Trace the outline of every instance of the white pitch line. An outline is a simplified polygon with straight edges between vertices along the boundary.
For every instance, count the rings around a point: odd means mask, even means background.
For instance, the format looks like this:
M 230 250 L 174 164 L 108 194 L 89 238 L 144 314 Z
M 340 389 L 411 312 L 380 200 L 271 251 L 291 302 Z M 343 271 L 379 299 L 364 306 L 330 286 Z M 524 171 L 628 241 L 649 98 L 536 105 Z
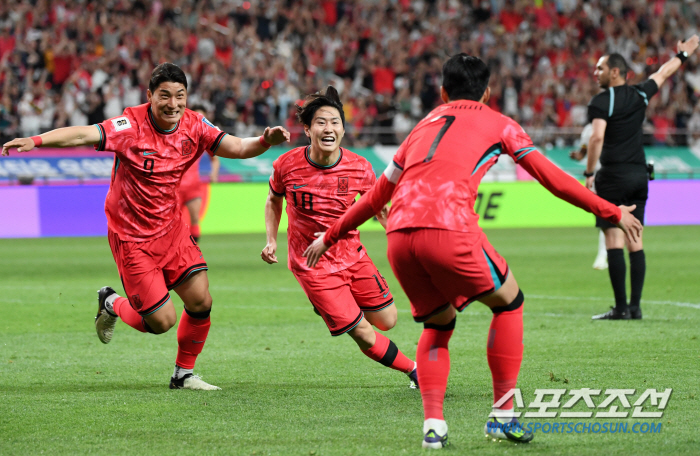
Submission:
M 610 301 L 611 298 L 594 297 L 592 296 L 584 297 L 562 296 L 532 295 L 528 294 L 525 296 L 537 299 L 571 301 Z M 685 307 L 697 309 L 700 309 L 700 304 L 694 303 L 671 301 L 646 300 L 642 298 L 641 303 L 644 304 L 650 304 L 671 305 L 679 307 Z

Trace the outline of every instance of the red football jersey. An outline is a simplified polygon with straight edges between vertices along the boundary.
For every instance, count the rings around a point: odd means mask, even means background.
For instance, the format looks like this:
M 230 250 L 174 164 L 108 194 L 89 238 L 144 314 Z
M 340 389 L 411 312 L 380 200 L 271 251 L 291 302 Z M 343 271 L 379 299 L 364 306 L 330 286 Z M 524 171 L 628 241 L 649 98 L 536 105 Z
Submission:
M 326 231 L 354 202 L 357 194 L 363 194 L 372 187 L 376 180 L 371 164 L 364 158 L 344 148 L 340 148 L 340 157 L 334 165 L 322 166 L 313 162 L 309 155 L 310 146 L 293 149 L 280 156 L 273 164 L 273 173 L 270 180 L 270 189 L 278 196 L 285 196 L 288 219 L 288 267 L 296 273 L 304 273 L 317 275 L 337 272 L 345 269 L 359 261 L 366 254 L 361 244 L 358 230 L 352 230 L 329 249 L 314 269 L 308 268 L 302 255 L 308 245 L 316 238 L 314 233 Z
M 218 129 L 201 115 L 187 109 L 174 129 L 165 131 L 157 127 L 149 103 L 125 109 L 123 115 L 97 124 L 101 138 L 95 149 L 116 152 L 110 188 L 106 198 L 105 209 L 110 230 L 118 234 L 121 240 L 137 242 L 161 236 L 168 232 L 180 216 L 177 193 L 183 174 L 208 149 L 214 153 L 226 134 Z
M 478 229 L 478 216 L 474 209 L 480 181 L 489 168 L 495 164 L 501 154 L 508 154 L 517 162 L 535 149 L 531 139 L 515 121 L 492 110 L 482 103 L 466 100 L 459 100 L 440 106 L 434 110 L 415 127 L 399 148 L 393 160 L 398 178 L 398 183 L 391 199 L 392 203 L 387 232 L 405 228 L 434 228 L 465 232 Z M 390 181 L 397 182 L 388 175 Z
M 200 158 L 191 165 L 185 172 L 182 177 L 180 187 L 181 191 L 187 187 L 196 186 L 201 184 L 201 180 L 200 175 L 199 166 L 201 159 L 201 155 Z M 211 152 L 207 150 L 210 156 L 214 156 Z

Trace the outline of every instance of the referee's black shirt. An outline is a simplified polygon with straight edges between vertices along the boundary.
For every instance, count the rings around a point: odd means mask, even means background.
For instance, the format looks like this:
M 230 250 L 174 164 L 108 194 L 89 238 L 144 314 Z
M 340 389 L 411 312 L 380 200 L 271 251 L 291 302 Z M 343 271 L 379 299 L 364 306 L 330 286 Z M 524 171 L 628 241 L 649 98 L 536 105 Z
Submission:
M 607 121 L 602 152 L 600 162 L 602 166 L 621 164 L 637 164 L 646 165 L 646 161 L 642 141 L 642 125 L 644 121 L 646 108 L 650 98 L 658 92 L 658 86 L 654 80 L 649 79 L 644 82 L 633 86 L 623 85 L 610 88 L 594 96 L 588 106 L 588 121 L 599 118 Z

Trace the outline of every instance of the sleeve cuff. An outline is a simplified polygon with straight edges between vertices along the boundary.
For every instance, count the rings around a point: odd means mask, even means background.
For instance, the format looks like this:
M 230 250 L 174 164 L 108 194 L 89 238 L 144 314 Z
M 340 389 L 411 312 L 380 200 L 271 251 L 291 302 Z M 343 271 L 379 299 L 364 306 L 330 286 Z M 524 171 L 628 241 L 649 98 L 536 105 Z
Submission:
M 273 187 L 271 182 L 267 182 L 269 183 L 270 191 L 275 195 L 279 197 L 281 197 L 285 195 L 285 193 L 284 192 L 280 193 L 276 191 Z

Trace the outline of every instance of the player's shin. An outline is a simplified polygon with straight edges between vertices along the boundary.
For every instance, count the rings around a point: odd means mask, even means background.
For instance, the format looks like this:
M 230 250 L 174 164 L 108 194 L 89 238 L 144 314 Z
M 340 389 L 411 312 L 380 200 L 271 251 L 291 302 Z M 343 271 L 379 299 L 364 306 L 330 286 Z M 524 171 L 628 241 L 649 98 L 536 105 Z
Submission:
M 115 314 L 121 318 L 124 323 L 141 332 L 151 332 L 153 331 L 148 331 L 147 326 L 142 316 L 135 310 L 131 306 L 127 298 L 120 297 L 116 297 L 112 303 L 112 307 Z
M 443 404 L 450 368 L 450 361 L 448 344 L 454 330 L 456 318 L 444 325 L 439 325 L 428 323 L 424 324 L 424 329 L 419 340 L 417 350 L 418 378 L 423 404 L 425 420 L 433 419 L 444 420 L 443 411 Z
M 523 355 L 523 307 L 524 297 L 521 290 L 512 303 L 507 306 L 492 308 L 493 316 L 489 332 L 487 347 L 487 358 L 492 375 L 494 398 L 494 404 L 498 404 L 497 410 L 494 405 L 494 412 L 500 413 L 499 417 L 508 419 L 513 410 L 513 402 L 511 397 L 501 405 L 500 400 L 512 389 L 516 386 Z
M 210 315 L 211 309 L 203 312 L 191 312 L 184 308 L 177 331 L 178 348 L 176 361 L 176 365 L 181 368 L 190 370 L 194 368 L 195 362 L 197 357 L 201 352 L 205 343 L 210 327 Z
M 409 374 L 414 370 L 415 363 L 403 354 L 392 341 L 385 336 L 375 331 L 376 342 L 373 346 L 366 350 L 361 350 L 365 355 L 387 367 Z

